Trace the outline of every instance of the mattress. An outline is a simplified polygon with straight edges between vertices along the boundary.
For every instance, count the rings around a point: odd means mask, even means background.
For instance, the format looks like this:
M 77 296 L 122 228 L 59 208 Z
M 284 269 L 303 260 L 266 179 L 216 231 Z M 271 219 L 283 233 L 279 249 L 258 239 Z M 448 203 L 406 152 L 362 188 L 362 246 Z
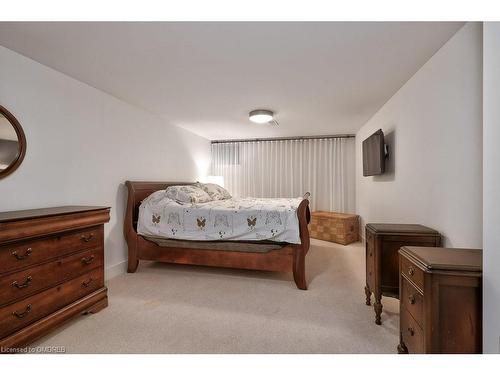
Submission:
M 140 204 L 137 228 L 138 234 L 147 237 L 201 241 L 259 241 L 266 240 L 296 244 L 300 244 L 299 226 L 297 214 L 297 209 L 303 198 L 236 198 L 215 201 L 199 204 L 181 204 L 166 197 L 165 191 L 161 190 L 152 194 Z

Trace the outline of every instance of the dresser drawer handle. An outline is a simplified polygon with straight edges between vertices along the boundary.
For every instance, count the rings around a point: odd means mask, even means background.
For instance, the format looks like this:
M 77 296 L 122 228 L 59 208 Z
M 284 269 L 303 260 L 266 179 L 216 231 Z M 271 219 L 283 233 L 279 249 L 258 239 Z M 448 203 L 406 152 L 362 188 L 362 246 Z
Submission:
M 92 233 L 88 234 L 90 235 L 83 235 L 81 236 L 81 240 L 84 242 L 89 242 L 94 238 L 94 234 Z
M 415 304 L 416 300 L 414 295 L 409 295 L 408 298 L 408 300 L 411 305 Z
M 13 315 L 19 319 L 21 319 L 25 317 L 25 316 L 29 314 L 32 308 L 32 306 L 30 303 L 23 312 L 18 312 L 16 311 L 12 312 Z
M 23 260 L 30 256 L 32 253 L 32 248 L 27 248 L 29 249 L 26 249 L 24 254 L 22 255 L 20 255 L 16 252 L 18 251 L 14 251 L 10 254 L 13 256 L 18 260 Z
M 414 336 L 415 332 L 413 328 L 412 327 L 408 327 L 408 331 L 410 335 L 410 336 Z
M 32 280 L 32 276 L 28 276 L 24 282 L 25 283 L 20 284 L 16 281 L 15 280 L 12 284 L 12 287 L 17 287 L 15 288 L 21 289 L 25 288 L 29 286 Z
M 91 257 L 85 257 L 81 259 L 81 261 L 84 265 L 88 265 L 92 263 L 94 259 L 94 255 L 89 256 Z
M 411 276 L 413 276 L 415 272 L 414 268 L 410 266 L 408 270 L 408 274 Z
M 92 282 L 93 280 L 94 279 L 90 278 L 86 281 L 83 281 L 82 283 L 82 287 L 86 287 L 85 288 L 89 286 Z

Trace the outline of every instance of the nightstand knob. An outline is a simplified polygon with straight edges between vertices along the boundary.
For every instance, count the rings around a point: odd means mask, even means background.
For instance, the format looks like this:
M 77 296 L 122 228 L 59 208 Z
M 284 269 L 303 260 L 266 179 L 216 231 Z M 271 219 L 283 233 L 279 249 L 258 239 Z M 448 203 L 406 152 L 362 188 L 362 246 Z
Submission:
M 415 332 L 413 328 L 411 326 L 410 328 L 409 326 L 408 331 L 411 336 L 414 336 Z
M 415 296 L 413 295 L 409 295 L 408 298 L 409 303 L 411 304 L 415 304 Z
M 413 276 L 415 271 L 414 272 L 414 268 L 410 266 L 408 270 L 408 274 L 411 276 Z

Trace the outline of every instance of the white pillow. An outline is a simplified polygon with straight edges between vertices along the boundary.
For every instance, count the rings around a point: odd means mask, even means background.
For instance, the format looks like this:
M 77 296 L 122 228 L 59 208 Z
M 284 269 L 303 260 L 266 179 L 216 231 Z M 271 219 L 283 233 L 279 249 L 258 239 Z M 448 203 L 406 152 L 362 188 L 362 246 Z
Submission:
M 175 186 L 169 186 L 166 190 L 166 194 L 167 198 L 177 201 L 179 203 L 204 203 L 208 202 L 212 200 L 208 193 L 199 187 L 195 185 L 177 185 Z
M 212 200 L 223 200 L 232 198 L 231 194 L 225 189 L 219 185 L 211 183 L 199 183 L 199 182 L 195 185 L 197 186 L 204 190 L 209 195 Z

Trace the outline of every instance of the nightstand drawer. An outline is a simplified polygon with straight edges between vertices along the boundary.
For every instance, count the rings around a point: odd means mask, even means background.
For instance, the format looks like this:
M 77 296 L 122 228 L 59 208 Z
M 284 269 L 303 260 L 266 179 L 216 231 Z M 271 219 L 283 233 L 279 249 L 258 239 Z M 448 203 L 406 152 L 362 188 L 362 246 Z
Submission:
M 424 353 L 424 337 L 422 329 L 413 318 L 409 312 L 404 308 L 400 308 L 400 323 L 401 325 L 400 330 L 404 344 L 405 344 L 409 354 L 419 354 Z
M 412 281 L 415 285 L 421 289 L 423 289 L 424 285 L 424 272 L 414 264 L 405 257 L 401 255 L 400 259 L 401 263 L 401 271 L 403 275 L 407 277 L 407 279 Z
M 423 295 L 404 277 L 401 278 L 402 283 L 401 288 L 401 309 L 406 309 L 412 316 L 418 324 L 422 327 L 423 317 Z

